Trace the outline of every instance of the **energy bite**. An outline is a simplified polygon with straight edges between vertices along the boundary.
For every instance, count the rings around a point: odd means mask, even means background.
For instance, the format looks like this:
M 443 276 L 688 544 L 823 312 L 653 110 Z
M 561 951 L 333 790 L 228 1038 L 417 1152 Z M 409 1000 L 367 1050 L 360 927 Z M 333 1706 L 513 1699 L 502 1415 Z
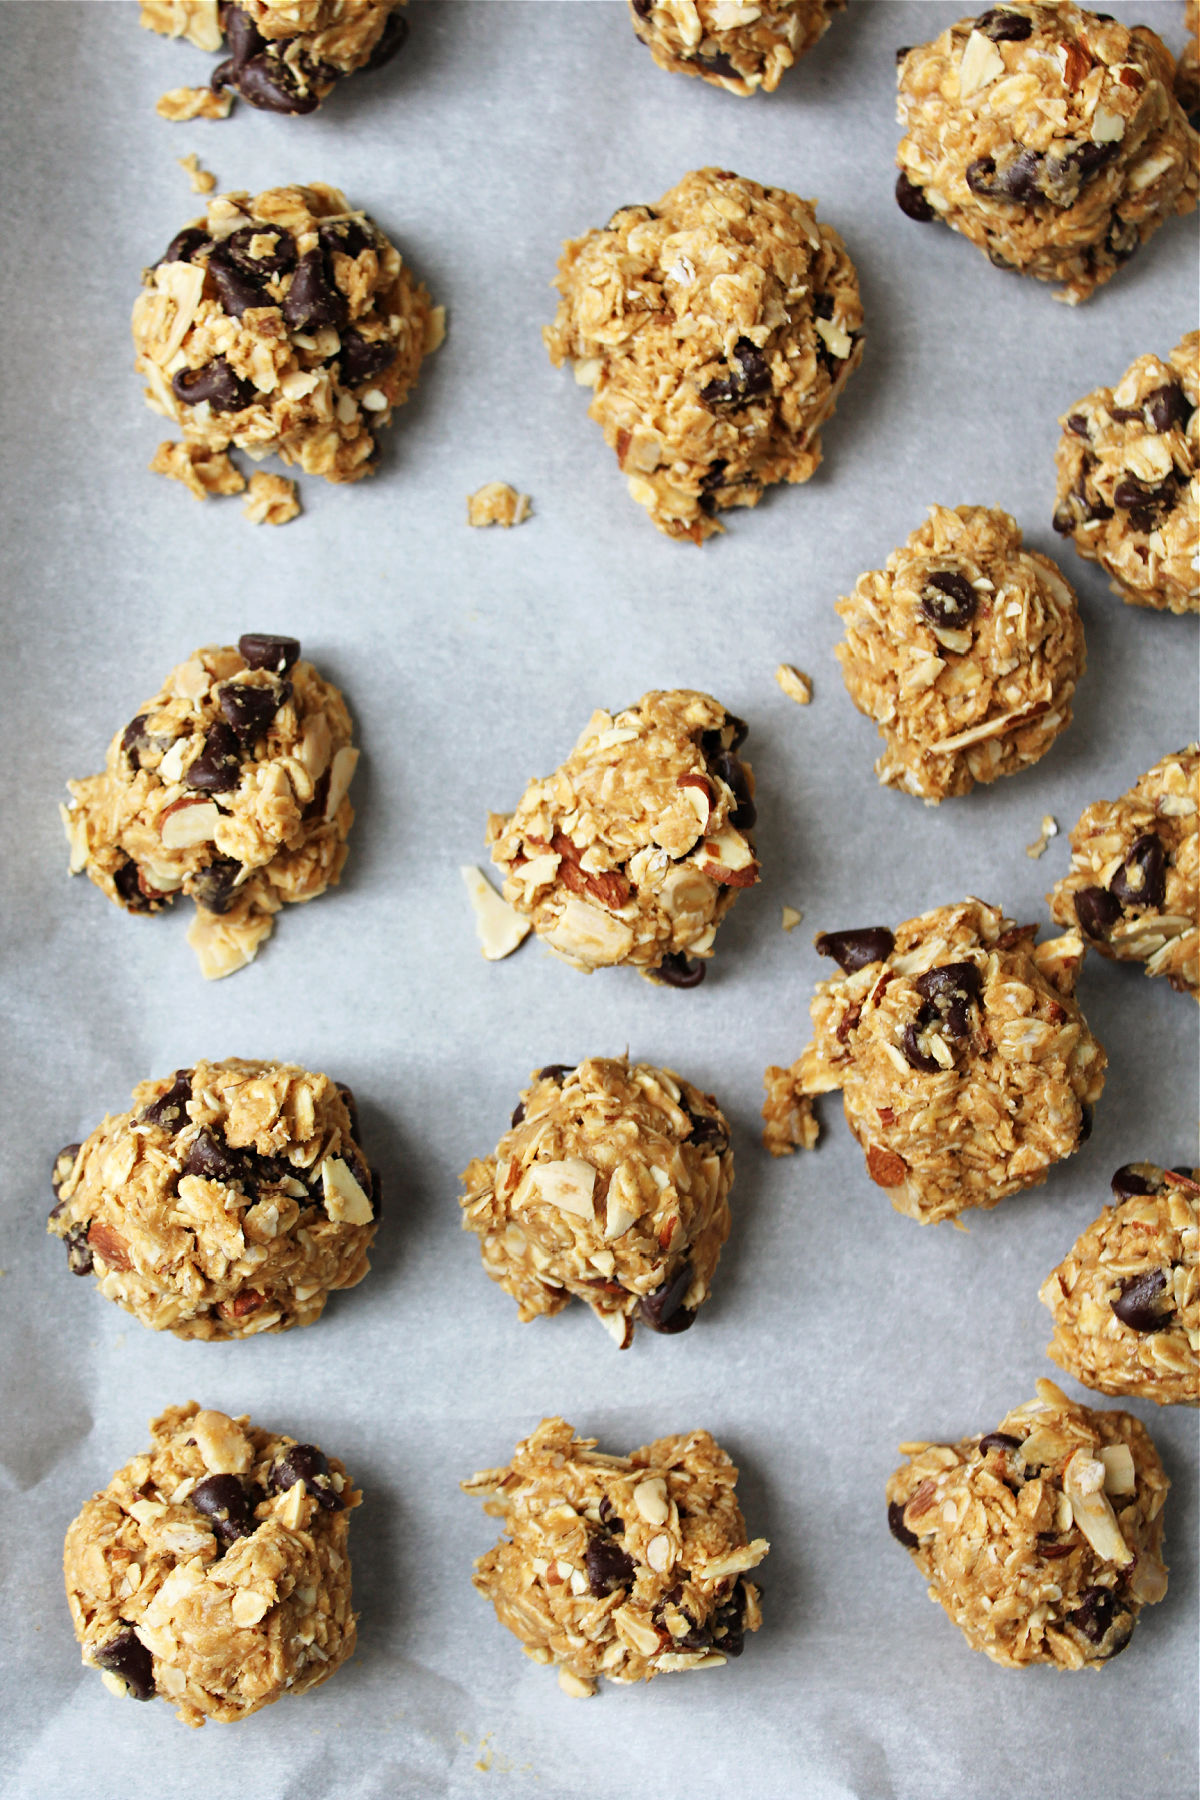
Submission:
M 811 1006 L 814 1040 L 790 1068 L 767 1068 L 764 1144 L 776 1156 L 815 1146 L 819 1132 L 813 1097 L 840 1087 L 847 1123 L 865 1152 L 868 1175 L 886 1190 L 894 1208 L 924 1224 L 955 1217 L 969 1208 L 990 1209 L 1007 1196 L 1043 1182 L 1053 1164 L 1073 1153 L 1089 1135 L 1107 1059 L 1072 997 L 1085 950 L 1077 933 L 1035 944 L 1037 926 L 1019 926 L 992 906 L 971 898 L 903 922 L 894 932 L 884 927 L 826 933 L 815 939 L 818 952 L 837 961 L 842 972 L 818 984 Z
M 1061 925 L 1078 926 L 1092 947 L 1115 961 L 1143 961 L 1149 976 L 1166 976 L 1173 988 L 1200 998 L 1200 836 L 1200 745 L 1193 743 L 1155 765 L 1120 800 L 1095 802 L 1085 809 L 1070 836 L 1072 856 L 1070 869 L 1047 896 L 1052 917 Z
M 283 903 L 309 901 L 339 881 L 354 813 L 347 794 L 360 754 L 351 742 L 353 725 L 341 694 L 300 657 L 300 643 L 293 638 L 251 633 L 232 646 L 206 646 L 170 672 L 161 689 L 112 740 L 103 774 L 67 783 L 72 799 L 59 808 L 70 847 L 70 873 L 84 872 L 108 897 L 130 913 L 155 914 L 184 893 L 197 907 L 188 936 L 206 978 L 221 978 L 252 961 Z
M 56 1158 L 51 1180 L 56 1198 L 47 1229 L 65 1242 L 69 1268 L 77 1275 L 95 1274 L 101 1292 L 151 1328 L 189 1339 L 227 1340 L 311 1324 L 321 1316 L 330 1292 L 356 1286 L 369 1271 L 368 1255 L 377 1227 L 380 1185 L 358 1143 L 356 1104 L 348 1087 L 293 1065 L 226 1058 L 142 1082 L 133 1090 L 133 1110 L 105 1118 L 83 1143 L 68 1145 Z
M 703 979 L 718 925 L 741 889 L 759 881 L 759 866 L 749 834 L 756 821 L 753 771 L 737 754 L 749 728 L 709 695 L 690 690 L 653 691 L 617 715 L 597 710 L 565 763 L 548 778 L 532 780 L 513 814 L 489 814 L 487 837 L 493 862 L 504 872 L 503 896 L 528 918 L 551 951 L 584 971 L 619 964 L 632 965 L 649 978 L 677 987 L 693 987 Z
M 349 1514 L 362 1500 L 341 1462 L 318 1449 L 191 1403 L 169 1408 L 151 1424 L 151 1448 L 128 1463 L 85 1504 L 65 1535 L 64 1570 L 68 1602 L 85 1665 L 97 1669 L 112 1693 L 144 1701 L 159 1696 L 176 1706 L 177 1717 L 190 1726 L 243 1719 L 286 1694 L 298 1695 L 326 1681 L 354 1652 L 356 1633 L 348 1549 Z
M 1010 1412 L 995 1432 L 953 1444 L 913 1443 L 899 1446 L 910 1461 L 887 1481 L 888 1527 L 929 1580 L 928 1597 L 941 1605 L 973 1647 L 1009 1669 L 1042 1662 L 1062 1669 L 1101 1668 L 1128 1645 L 1142 1607 L 1159 1602 L 1167 1591 L 1167 1571 L 1161 1559 L 1162 1509 L 1170 1485 L 1150 1436 L 1139 1420 L 1121 1411 L 1095 1411 L 1071 1402 L 1052 1382 L 1038 1380 L 1036 1399 Z
M 1112 579 L 1112 587 L 1127 603 L 1180 613 L 1200 611 L 1200 343 L 1200 331 L 1183 337 L 1166 364 L 1151 354 L 1138 357 L 1114 389 L 1098 388 L 1083 398 L 1059 422 L 1064 431 L 1056 451 L 1057 485 L 1054 528 L 1071 539 L 1082 558 L 1099 563 Z
M 589 412 L 617 457 L 631 493 L 662 533 L 697 543 L 723 529 L 715 514 L 729 507 L 757 505 L 765 485 L 808 481 L 821 462 L 820 429 L 832 415 L 848 376 L 861 359 L 863 317 L 856 272 L 838 232 L 816 221 L 814 205 L 778 188 L 764 188 L 729 171 L 709 168 L 688 174 L 652 206 L 623 206 L 606 225 L 564 245 L 555 284 L 561 297 L 554 323 L 542 333 L 553 364 L 572 363 L 576 381 L 595 390 Z
M 284 114 L 307 114 L 315 110 L 344 76 L 359 70 L 375 70 L 390 60 L 407 38 L 407 23 L 399 11 L 405 0 L 252 0 L 141 0 L 140 25 L 164 36 L 183 37 L 201 49 L 216 52 L 224 46 L 229 54 L 212 73 L 210 93 L 217 98 L 228 90 L 258 109 Z M 168 94 L 157 110 L 171 118 L 198 116 Z M 176 90 L 186 95 L 204 90 Z
M 1077 1381 L 1107 1394 L 1150 1400 L 1157 1404 L 1200 1405 L 1200 1180 L 1200 1171 L 1166 1170 L 1148 1162 L 1122 1166 L 1111 1179 L 1115 1206 L 1106 1206 L 1044 1283 L 1038 1296 L 1054 1318 L 1054 1336 L 1047 1353 Z
M 1196 139 L 1172 91 L 1174 60 L 1156 34 L 1057 0 L 1055 4 L 998 6 L 956 23 L 933 41 L 907 50 L 898 63 L 898 117 L 906 132 L 898 148 L 897 202 L 910 219 L 938 219 L 968 238 L 998 266 L 1064 285 L 1055 297 L 1077 304 L 1106 282 L 1171 215 L 1195 208 L 1199 183 Z
M 845 0 L 657 0 L 629 0 L 634 30 L 661 69 L 700 77 L 739 96 L 774 91 L 785 71 L 814 47 Z
M 961 505 L 953 510 L 934 505 L 926 521 L 888 559 L 885 569 L 861 575 L 851 596 L 836 603 L 847 633 L 836 651 L 848 693 L 859 711 L 874 719 L 887 748 L 874 767 L 881 782 L 935 803 L 1038 762 L 1071 721 L 1074 689 L 1086 666 L 1084 634 L 1074 592 L 1050 559 L 1024 548 L 1020 528 L 1003 510 Z
M 535 1663 L 557 1665 L 560 1686 L 574 1698 L 592 1695 L 599 1675 L 621 1683 L 652 1679 L 656 1674 L 719 1666 L 743 1651 L 745 1634 L 762 1624 L 758 1588 L 745 1577 L 764 1559 L 770 1546 L 762 1537 L 749 1542 L 735 1492 L 738 1470 L 706 1430 L 664 1437 L 623 1457 L 597 1452 L 594 1439 L 578 1438 L 562 1418 L 549 1418 L 516 1447 L 511 1466 L 481 1471 L 461 1484 L 465 1492 L 484 1497 L 485 1512 L 502 1521 L 502 1540 L 476 1562 L 473 1582 Z
M 133 336 L 148 405 L 183 430 L 185 441 L 213 453 L 239 447 L 256 460 L 272 455 L 335 483 L 353 482 L 372 472 L 380 449 L 376 436 L 411 392 L 424 356 L 438 347 L 444 333 L 444 314 L 403 263 L 400 254 L 366 214 L 350 209 L 344 193 L 324 183 L 221 195 L 175 237 L 158 262 L 143 272 L 143 290 L 133 307 Z
M 561 1311 L 574 1296 L 584 1301 L 621 1348 L 629 1347 L 637 1322 L 671 1335 L 689 1328 L 707 1295 L 729 1226 L 733 1162 L 728 1125 L 715 1100 L 670 1071 L 622 1059 L 589 1058 L 575 1067 L 551 1064 L 532 1077 L 493 1156 L 472 1160 L 463 1175 L 463 1228 L 478 1234 L 485 1272 L 517 1301 L 522 1322 Z

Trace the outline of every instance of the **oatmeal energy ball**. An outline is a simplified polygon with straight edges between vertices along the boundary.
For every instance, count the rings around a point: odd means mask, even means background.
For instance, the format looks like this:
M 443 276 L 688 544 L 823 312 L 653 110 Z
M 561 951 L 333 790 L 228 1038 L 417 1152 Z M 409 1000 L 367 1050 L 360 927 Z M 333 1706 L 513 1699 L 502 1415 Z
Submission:
M 636 1322 L 670 1335 L 688 1329 L 705 1299 L 730 1223 L 728 1196 L 734 1178 L 729 1128 L 715 1100 L 672 1072 L 623 1059 L 588 1058 L 576 1067 L 550 1065 L 533 1076 L 494 1155 L 472 1161 L 464 1173 L 463 1228 L 478 1234 L 486 1273 L 518 1301 L 521 1321 L 562 1310 L 574 1296 L 584 1301 L 622 1349 L 631 1343 Z
M 298 1695 L 324 1682 L 352 1655 L 356 1635 L 347 1544 L 350 1512 L 362 1499 L 339 1461 L 318 1449 L 191 1403 L 169 1408 L 151 1424 L 152 1445 L 115 1474 L 106 1487 L 87 1501 L 67 1532 L 63 1558 L 67 1597 L 85 1665 L 97 1669 L 112 1693 L 140 1700 L 164 1697 L 188 1726 L 243 1719 L 286 1694 Z
M 944 221 L 983 250 L 996 265 L 1064 285 L 1056 297 L 1077 304 L 1106 282 L 1170 215 L 1194 209 L 1199 185 L 1196 138 L 1173 94 L 1174 59 L 1156 35 L 1058 0 L 1054 4 L 997 6 L 951 26 L 933 41 L 907 50 L 899 60 L 898 117 L 906 132 L 898 148 L 897 202 L 910 219 Z
M 1149 976 L 1166 976 L 1173 988 L 1200 998 L 1200 746 L 1194 743 L 1154 765 L 1119 801 L 1098 801 L 1085 809 L 1070 836 L 1071 868 L 1047 896 L 1052 917 L 1063 926 L 1078 926 L 1091 946 L 1115 961 L 1143 961 Z
M 766 1539 L 748 1540 L 735 1492 L 738 1470 L 706 1430 L 664 1437 L 623 1457 L 595 1451 L 595 1439 L 577 1438 L 565 1420 L 550 1417 L 516 1447 L 511 1466 L 481 1471 L 461 1485 L 466 1492 L 485 1497 L 485 1512 L 502 1521 L 503 1538 L 475 1564 L 474 1583 L 535 1663 L 557 1665 L 560 1686 L 573 1697 L 590 1697 L 600 1674 L 621 1683 L 652 1679 L 657 1674 L 718 1666 L 744 1649 L 744 1635 L 762 1623 L 758 1588 L 745 1577 L 767 1556 Z
M 131 913 L 158 913 L 183 892 L 198 909 L 188 936 L 206 978 L 220 978 L 250 963 L 284 902 L 308 901 L 339 881 L 354 815 L 347 793 L 360 753 L 351 743 L 352 723 L 341 694 L 303 660 L 295 638 L 246 633 L 234 647 L 207 646 L 179 665 L 109 745 L 105 773 L 68 783 L 72 802 L 60 809 L 71 852 L 69 872 L 86 874 L 109 898 Z
M 817 223 L 813 203 L 711 167 L 690 174 L 652 206 L 623 206 L 606 225 L 564 245 L 556 281 L 561 297 L 555 321 L 543 334 L 553 364 L 572 363 L 576 381 L 595 390 L 589 411 L 615 452 L 632 496 L 666 535 L 699 542 L 721 529 L 718 510 L 757 504 L 767 484 L 808 481 L 821 462 L 820 429 L 833 414 L 841 389 L 861 358 L 863 318 L 855 269 L 837 232 Z
M 1010 1412 L 995 1432 L 954 1443 L 908 1443 L 899 1448 L 910 1460 L 887 1481 L 888 1526 L 930 1582 L 928 1593 L 960 1628 L 969 1645 L 1009 1669 L 1045 1662 L 1061 1669 L 1101 1668 L 1127 1646 L 1143 1605 L 1158 1603 L 1167 1591 L 1167 1571 L 1161 1559 L 1162 1509 L 1170 1485 L 1149 1435 L 1140 1420 L 1118 1411 L 1094 1411 L 1072 1402 L 1051 1382 L 1037 1381 L 1037 1399 Z
M 1047 1353 L 1075 1379 L 1106 1394 L 1150 1400 L 1157 1404 L 1200 1405 L 1200 1170 L 1163 1169 L 1152 1163 L 1135 1163 L 1119 1168 L 1111 1180 L 1116 1206 L 1105 1207 L 1042 1286 L 1039 1297 L 1053 1316 L 1055 1332 Z
M 815 940 L 819 953 L 837 960 L 841 973 L 819 984 L 811 1005 L 814 1039 L 791 1069 L 767 1068 L 764 1144 L 776 1156 L 815 1146 L 819 1130 L 812 1098 L 841 1087 L 847 1123 L 865 1152 L 869 1177 L 887 1191 L 895 1209 L 924 1224 L 954 1217 L 968 1208 L 990 1209 L 1007 1196 L 1042 1182 L 1053 1165 L 1076 1150 L 1090 1133 L 1093 1107 L 1103 1088 L 1106 1057 L 1072 998 L 1085 950 L 1077 934 L 1035 945 L 1037 926 L 1019 926 L 979 899 L 936 909 L 891 929 L 879 927 L 822 934 Z
M 85 1141 L 60 1150 L 51 1177 L 56 1198 L 47 1229 L 65 1242 L 71 1272 L 95 1275 L 101 1292 L 151 1328 L 198 1340 L 234 1339 L 314 1323 L 332 1291 L 355 1286 L 366 1275 L 379 1212 L 379 1181 L 359 1146 L 355 1103 L 349 1088 L 295 1066 L 229 1058 L 142 1082 L 134 1089 L 132 1111 L 105 1118 Z
M 836 651 L 848 692 L 859 711 L 875 719 L 887 748 L 875 766 L 881 782 L 935 803 L 1035 763 L 1071 722 L 1073 690 L 1085 667 L 1084 635 L 1075 595 L 1055 565 L 1045 556 L 1023 549 L 1021 532 L 1010 515 L 996 508 L 932 506 L 927 519 L 888 560 L 885 569 L 861 575 L 851 596 L 836 604 L 847 634 Z
M 351 210 L 342 192 L 323 183 L 219 196 L 173 239 L 159 262 L 145 271 L 132 322 L 138 372 L 145 378 L 147 404 L 179 427 L 193 453 L 210 456 L 238 447 L 257 460 L 272 454 L 334 483 L 353 482 L 372 472 L 379 448 L 376 436 L 408 396 L 425 355 L 438 347 L 444 332 L 444 314 L 405 267 L 399 253 L 365 214 Z
M 493 862 L 504 872 L 504 898 L 528 917 L 550 950 L 583 971 L 624 963 L 669 986 L 693 987 L 703 979 L 718 925 L 741 889 L 756 884 L 760 870 L 749 834 L 756 820 L 753 773 L 737 754 L 749 728 L 709 696 L 689 689 L 650 693 L 617 715 L 597 710 L 565 763 L 549 778 L 531 781 L 514 814 L 489 814 L 487 835 Z
M 399 11 L 405 0 L 242 0 L 141 0 L 140 24 L 161 35 L 186 38 L 202 50 L 217 52 L 224 45 L 229 53 L 213 72 L 210 89 L 176 89 L 161 97 L 157 111 L 172 120 L 226 116 L 233 92 L 258 109 L 292 115 L 312 113 L 342 77 L 358 70 L 374 70 L 386 64 L 406 40 L 408 26 Z
M 635 33 L 662 69 L 698 76 L 739 96 L 775 91 L 784 72 L 814 47 L 829 26 L 831 15 L 845 4 L 843 0 L 683 0 L 629 0 Z
M 1100 564 L 1112 579 L 1112 587 L 1127 603 L 1180 613 L 1200 611 L 1200 343 L 1200 331 L 1186 334 L 1166 364 L 1151 354 L 1138 357 L 1113 390 L 1100 387 L 1080 400 L 1060 422 L 1064 432 L 1056 452 L 1057 486 L 1054 528 L 1071 539 L 1080 556 Z

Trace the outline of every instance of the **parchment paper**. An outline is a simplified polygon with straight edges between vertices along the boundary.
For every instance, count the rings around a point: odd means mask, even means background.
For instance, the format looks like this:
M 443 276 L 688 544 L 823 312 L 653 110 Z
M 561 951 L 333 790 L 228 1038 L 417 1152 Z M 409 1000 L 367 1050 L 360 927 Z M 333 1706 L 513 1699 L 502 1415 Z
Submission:
M 893 52 L 952 21 L 958 4 L 855 3 L 775 97 L 744 101 L 656 70 L 617 4 L 506 0 L 412 5 L 410 46 L 385 74 L 348 83 L 316 117 L 169 126 L 152 112 L 163 88 L 207 78 L 212 59 L 138 30 L 133 5 L 36 2 L 0 8 L 5 86 L 4 479 L 9 511 L 4 673 L 6 1007 L 3 1155 L 3 1782 L 10 1800 L 518 1795 L 960 1800 L 979 1793 L 1181 1798 L 1195 1791 L 1196 1418 L 1142 1406 L 1175 1485 L 1168 1514 L 1169 1594 L 1103 1677 L 1003 1672 L 966 1648 L 884 1526 L 883 1485 L 900 1439 L 987 1430 L 1050 1374 L 1038 1284 L 1100 1208 L 1119 1163 L 1196 1157 L 1196 1006 L 1136 971 L 1090 959 L 1081 996 L 1111 1063 L 1093 1139 L 1045 1185 L 956 1230 L 918 1228 L 869 1183 L 834 1098 L 818 1152 L 775 1164 L 757 1146 L 762 1067 L 804 1047 L 818 929 L 895 920 L 974 891 L 1048 927 L 1043 893 L 1068 864 L 1067 831 L 1090 799 L 1114 795 L 1195 732 L 1196 622 L 1126 608 L 1050 529 L 1056 416 L 1147 348 L 1164 354 L 1196 320 L 1196 220 L 1170 224 L 1109 288 L 1076 312 L 893 205 Z M 807 487 L 776 491 L 702 551 L 660 538 L 630 499 L 577 387 L 549 365 L 539 339 L 559 242 L 708 162 L 816 197 L 857 260 L 869 324 L 866 356 L 826 434 L 826 465 Z M 173 159 L 195 148 L 225 189 L 330 179 L 379 219 L 449 311 L 449 337 L 393 428 L 378 477 L 352 490 L 303 481 L 304 517 L 275 533 L 146 473 L 163 424 L 141 405 L 127 329 L 140 270 L 201 207 Z M 352 1084 L 388 1199 L 372 1275 L 311 1330 L 221 1347 L 156 1338 L 69 1273 L 44 1229 L 50 1160 L 150 1073 L 228 1053 L 295 1058 Z M 190 1395 L 340 1453 L 368 1494 L 352 1533 L 361 1648 L 328 1686 L 235 1726 L 188 1732 L 165 1705 L 118 1704 L 80 1663 L 61 1589 L 61 1536 L 85 1497 L 146 1443 L 149 1415 Z M 99 769 L 110 734 L 193 646 L 285 629 L 347 693 L 364 747 L 349 865 L 340 891 L 286 914 L 254 967 L 212 987 L 198 978 L 180 916 L 131 920 L 67 872 L 56 807 L 66 778 Z M 708 687 L 751 723 L 765 880 L 736 906 L 698 992 L 659 990 L 622 971 L 585 978 L 530 944 L 503 965 L 481 960 L 457 867 L 484 860 L 483 818 L 561 760 L 595 704 L 621 706 L 658 684 Z M 522 1654 L 468 1580 L 495 1527 L 455 1485 L 555 1411 L 617 1451 L 703 1423 L 736 1455 L 749 1528 L 769 1535 L 764 1629 L 727 1668 L 572 1702 Z M 457 1171 L 494 1144 L 531 1068 L 627 1047 L 715 1090 L 736 1125 L 735 1230 L 698 1326 L 619 1354 L 583 1309 L 523 1327 L 458 1226 Z M 834 662 L 834 599 L 905 538 L 931 500 L 1004 505 L 1079 588 L 1090 657 L 1072 729 L 1036 769 L 933 811 L 876 785 L 874 729 L 851 709 Z M 466 529 L 465 494 L 497 477 L 533 494 L 534 520 L 507 534 Z M 1181 45 L 1182 5 L 1110 2 Z M 814 703 L 799 710 L 771 679 L 781 659 L 813 674 Z M 1048 812 L 1063 828 L 1040 862 L 1023 854 Z M 786 936 L 783 903 L 806 915 Z

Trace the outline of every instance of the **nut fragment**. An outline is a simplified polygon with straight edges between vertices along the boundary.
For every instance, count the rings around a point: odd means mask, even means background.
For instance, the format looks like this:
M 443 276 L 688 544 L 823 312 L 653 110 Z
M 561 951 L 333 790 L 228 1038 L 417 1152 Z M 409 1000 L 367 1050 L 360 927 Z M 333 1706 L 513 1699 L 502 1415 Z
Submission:
M 533 929 L 531 923 L 495 891 L 480 870 L 473 866 L 464 866 L 459 870 L 466 885 L 475 917 L 476 929 L 484 957 L 489 960 L 500 960 L 514 952 Z

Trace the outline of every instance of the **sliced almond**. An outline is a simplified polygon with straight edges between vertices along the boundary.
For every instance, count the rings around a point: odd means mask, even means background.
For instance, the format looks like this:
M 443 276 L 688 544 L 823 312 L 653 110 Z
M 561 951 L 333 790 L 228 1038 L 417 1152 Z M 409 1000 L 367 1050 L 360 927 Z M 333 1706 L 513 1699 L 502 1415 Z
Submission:
M 657 1476 L 644 1479 L 635 1488 L 633 1494 L 634 1505 L 640 1516 L 648 1524 L 658 1527 L 667 1521 L 670 1510 L 665 1479 Z
M 325 822 L 331 822 L 335 817 L 347 793 L 358 763 L 360 753 L 356 748 L 345 746 L 338 750 L 334 756 L 330 770 L 328 793 L 323 816 Z
M 476 930 L 483 956 L 489 960 L 500 960 L 514 952 L 532 930 L 531 922 L 499 895 L 476 866 L 462 866 L 460 872 L 466 885 L 474 914 Z
M 833 356 L 843 360 L 849 357 L 853 348 L 853 340 L 844 330 L 832 321 L 818 317 L 814 321 L 815 328 Z
M 183 798 L 165 809 L 160 819 L 160 836 L 164 847 L 171 849 L 187 848 L 214 841 L 223 816 L 215 802 Z
M 250 1468 L 253 1458 L 252 1446 L 236 1421 L 219 1411 L 206 1409 L 198 1412 L 190 1423 L 189 1434 L 195 1441 L 207 1472 L 219 1474 L 243 1474 Z
M 972 29 L 968 37 L 959 68 L 959 96 L 965 99 L 1005 73 L 1003 58 L 993 42 L 981 32 Z
M 252 1588 L 240 1588 L 235 1591 L 231 1604 L 231 1612 L 234 1624 L 242 1628 L 252 1627 L 264 1617 L 272 1603 L 265 1595 Z
M 570 894 L 555 925 L 544 934 L 545 941 L 562 956 L 588 964 L 612 964 L 620 962 L 628 953 L 634 942 L 632 929 L 618 917 Z
M 622 1638 L 641 1655 L 648 1657 L 655 1655 L 660 1647 L 660 1634 L 636 1615 L 628 1603 L 614 1610 L 612 1617 L 614 1626 Z
M 1105 1470 L 1104 1483 L 1104 1493 L 1120 1497 L 1136 1493 L 1136 1471 L 1130 1447 L 1123 1443 L 1101 1447 L 1100 1455 Z
M 649 1540 L 646 1549 L 646 1561 L 656 1573 L 665 1573 L 672 1565 L 675 1559 L 674 1547 L 670 1536 L 665 1533 L 659 1533 Z
M 1119 1567 L 1127 1567 L 1134 1559 L 1122 1535 L 1113 1509 L 1105 1493 L 1106 1468 L 1104 1462 L 1093 1459 L 1081 1448 L 1070 1457 L 1062 1476 L 1063 1489 L 1070 1501 L 1076 1523 L 1098 1557 Z
M 328 1217 L 336 1223 L 363 1225 L 371 1223 L 374 1215 L 370 1201 L 344 1160 L 338 1157 L 326 1157 L 322 1162 L 320 1170 L 325 1208 Z
M 810 704 L 813 692 L 811 679 L 807 674 L 791 665 L 779 664 L 775 672 L 775 678 L 782 691 L 797 704 L 804 705 Z
M 594 1219 L 593 1196 L 597 1171 L 592 1165 L 580 1157 L 571 1157 L 557 1161 L 533 1164 L 526 1173 L 513 1200 L 514 1209 L 540 1201 L 590 1222 Z

